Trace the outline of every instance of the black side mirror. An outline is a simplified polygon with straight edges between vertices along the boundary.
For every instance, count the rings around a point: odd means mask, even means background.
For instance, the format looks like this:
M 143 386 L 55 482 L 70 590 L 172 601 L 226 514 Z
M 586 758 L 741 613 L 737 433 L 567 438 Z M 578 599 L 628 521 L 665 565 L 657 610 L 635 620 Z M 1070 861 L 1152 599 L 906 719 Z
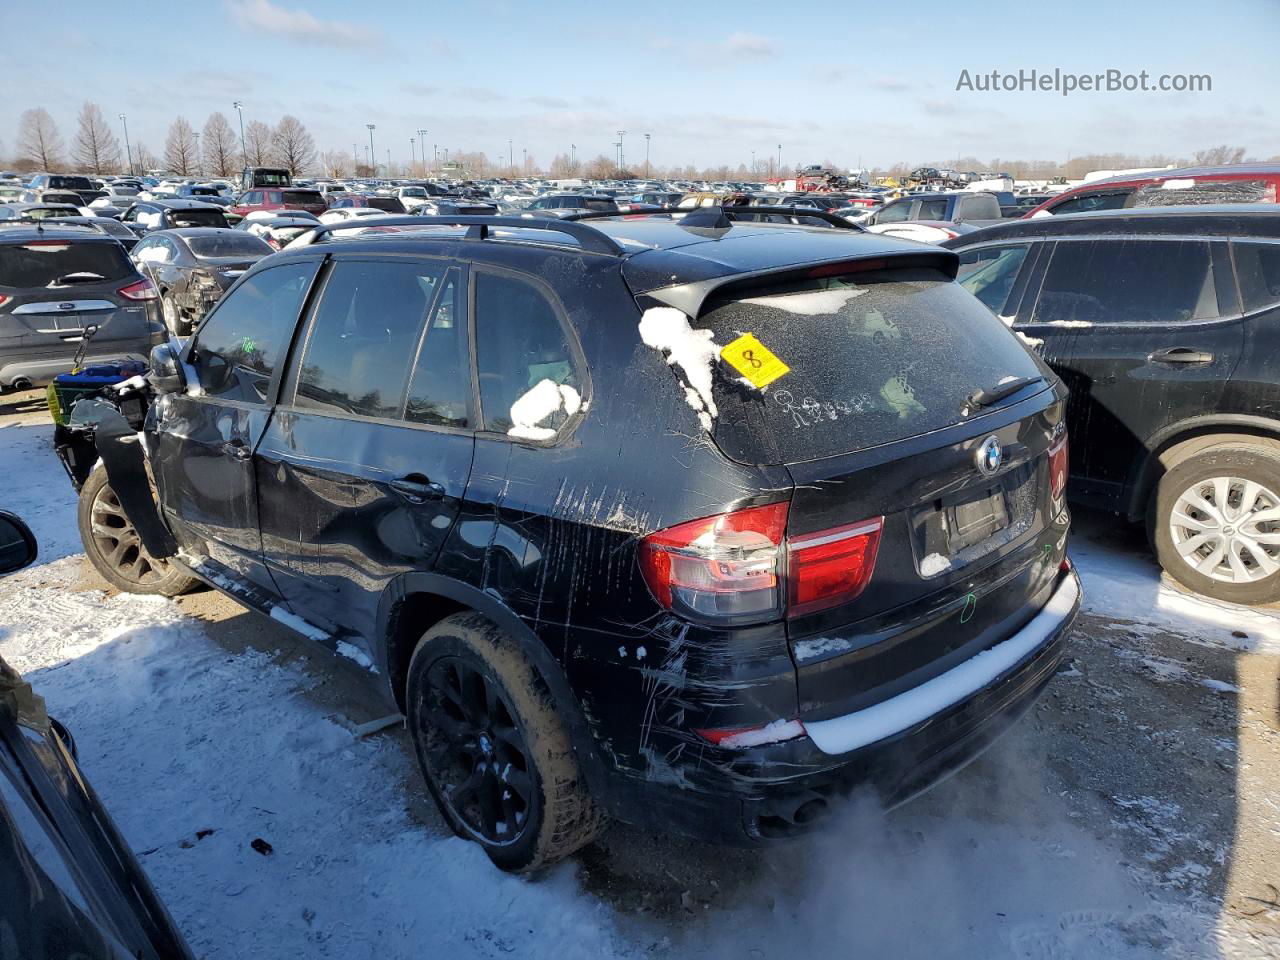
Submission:
M 153 389 L 157 394 L 177 393 L 185 391 L 187 385 L 185 375 L 173 342 L 167 341 L 155 346 L 150 353 L 148 379 Z
M 17 515 L 4 511 L 0 511 L 0 574 L 13 572 L 29 565 L 36 559 L 38 551 L 36 539 L 29 527 Z

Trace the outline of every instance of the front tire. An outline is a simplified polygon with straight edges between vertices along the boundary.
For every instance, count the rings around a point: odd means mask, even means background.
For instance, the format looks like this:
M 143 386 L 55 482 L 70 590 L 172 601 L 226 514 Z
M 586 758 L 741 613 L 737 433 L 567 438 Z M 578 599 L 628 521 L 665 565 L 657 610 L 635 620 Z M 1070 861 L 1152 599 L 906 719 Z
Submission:
M 143 547 L 140 538 L 109 484 L 105 469 L 98 463 L 81 489 L 78 510 L 78 527 L 87 557 L 97 572 L 114 587 L 123 592 L 160 595 L 171 597 L 187 592 L 200 582 L 169 561 L 152 558 Z
M 1280 456 L 1261 446 L 1238 444 L 1207 449 L 1175 465 L 1160 479 L 1151 533 L 1158 561 L 1169 575 L 1192 590 L 1215 599 L 1251 605 L 1280 601 Z
M 420 767 L 443 816 L 459 836 L 478 842 L 498 868 L 515 872 L 531 871 L 565 857 L 598 836 L 605 822 L 593 801 L 577 763 L 570 738 L 548 687 L 517 643 L 479 614 L 458 614 L 442 620 L 422 637 L 413 655 L 407 677 L 406 713 Z

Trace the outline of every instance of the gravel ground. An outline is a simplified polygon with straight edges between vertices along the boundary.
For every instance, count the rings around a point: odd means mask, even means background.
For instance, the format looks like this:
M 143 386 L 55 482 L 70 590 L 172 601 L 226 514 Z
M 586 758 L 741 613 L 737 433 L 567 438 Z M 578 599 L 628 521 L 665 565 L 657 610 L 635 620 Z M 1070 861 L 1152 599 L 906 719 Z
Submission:
M 402 729 L 356 740 L 348 730 L 385 712 L 359 669 L 207 590 L 174 601 L 113 595 L 78 554 L 72 494 L 49 448 L 47 416 L 36 394 L 0 397 L 0 454 L 8 482 L 0 504 L 31 519 L 43 546 L 41 565 L 0 581 L 0 654 L 24 672 L 78 737 L 82 764 L 200 957 L 394 957 L 448 952 L 451 957 L 545 956 L 794 957 L 850 956 L 1028 958 L 1280 957 L 1280 614 L 1207 604 L 1163 584 L 1141 538 L 1104 516 L 1078 514 L 1072 552 L 1086 584 L 1086 606 L 1070 641 L 1070 660 L 1029 717 L 978 761 L 913 804 L 886 816 L 855 797 L 824 831 L 802 842 L 756 850 L 720 849 L 618 827 L 566 865 L 532 881 L 500 876 L 470 846 L 450 837 L 422 791 Z M 259 836 L 274 845 L 268 858 L 248 847 Z

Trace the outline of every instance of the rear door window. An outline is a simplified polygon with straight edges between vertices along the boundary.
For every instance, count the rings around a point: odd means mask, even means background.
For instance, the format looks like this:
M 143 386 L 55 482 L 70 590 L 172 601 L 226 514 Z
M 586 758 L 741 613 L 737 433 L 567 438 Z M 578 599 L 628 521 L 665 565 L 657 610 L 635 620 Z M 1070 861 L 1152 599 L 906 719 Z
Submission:
M 472 387 L 470 356 L 468 348 L 467 326 L 463 312 L 465 290 L 456 269 L 446 274 L 440 293 L 432 310 L 411 376 L 404 418 L 411 422 L 443 427 L 464 428 L 472 426 L 470 415 Z
M 793 462 L 832 456 L 934 431 L 963 421 L 969 394 L 1014 378 L 1043 376 L 1044 371 L 1001 321 L 957 284 L 933 270 L 917 269 L 825 278 L 742 291 L 712 300 L 693 326 L 712 330 L 716 344 L 727 345 L 743 333 L 752 333 L 791 370 L 761 390 L 743 385 L 725 364 L 718 365 L 713 391 L 718 410 L 714 436 L 720 448 L 737 461 L 757 463 Z
M 206 395 L 241 402 L 264 403 L 283 346 L 292 335 L 298 315 L 317 268 L 317 261 L 306 260 L 266 269 L 241 282 L 221 300 L 196 333 L 189 356 L 196 367 L 201 388 Z
M 908 198 L 887 203 L 876 215 L 876 223 L 900 222 L 909 220 L 913 201 Z
M 558 313 L 542 288 L 528 281 L 487 271 L 476 273 L 474 286 L 476 358 L 485 430 L 505 433 L 517 439 L 550 440 L 581 406 L 583 386 L 570 341 Z
M 1059 241 L 1052 252 L 1030 322 L 1083 325 L 1097 323 L 1162 323 L 1206 319 L 1219 316 L 1215 278 L 1211 265 L 1209 244 L 1205 241 L 1121 239 L 1090 241 Z
M 428 307 L 433 299 L 445 268 L 441 261 L 384 261 L 348 260 L 335 263 L 321 294 L 297 374 L 296 408 L 388 419 L 400 418 L 407 379 Z
M 122 281 L 136 272 L 121 246 L 115 242 L 80 242 L 64 240 L 36 240 L 29 243 L 0 245 L 0 286 L 22 288 L 48 288 L 59 289 L 73 286 L 78 283 Z
M 1015 281 L 1029 249 L 1027 244 L 1004 246 L 990 246 L 960 252 L 960 266 L 958 278 L 961 285 L 998 316 L 1006 316 L 1006 306 Z
M 948 201 L 944 198 L 932 198 L 919 201 L 919 206 L 913 219 L 922 220 L 947 220 L 947 207 Z

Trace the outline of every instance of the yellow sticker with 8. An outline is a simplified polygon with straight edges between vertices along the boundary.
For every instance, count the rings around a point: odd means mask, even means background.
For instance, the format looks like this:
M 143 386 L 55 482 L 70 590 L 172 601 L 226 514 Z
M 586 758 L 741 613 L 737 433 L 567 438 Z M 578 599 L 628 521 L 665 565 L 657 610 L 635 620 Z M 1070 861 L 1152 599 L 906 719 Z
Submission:
M 763 388 L 789 372 L 790 368 L 764 345 L 752 333 L 745 333 L 721 349 L 721 357 L 757 388 Z

